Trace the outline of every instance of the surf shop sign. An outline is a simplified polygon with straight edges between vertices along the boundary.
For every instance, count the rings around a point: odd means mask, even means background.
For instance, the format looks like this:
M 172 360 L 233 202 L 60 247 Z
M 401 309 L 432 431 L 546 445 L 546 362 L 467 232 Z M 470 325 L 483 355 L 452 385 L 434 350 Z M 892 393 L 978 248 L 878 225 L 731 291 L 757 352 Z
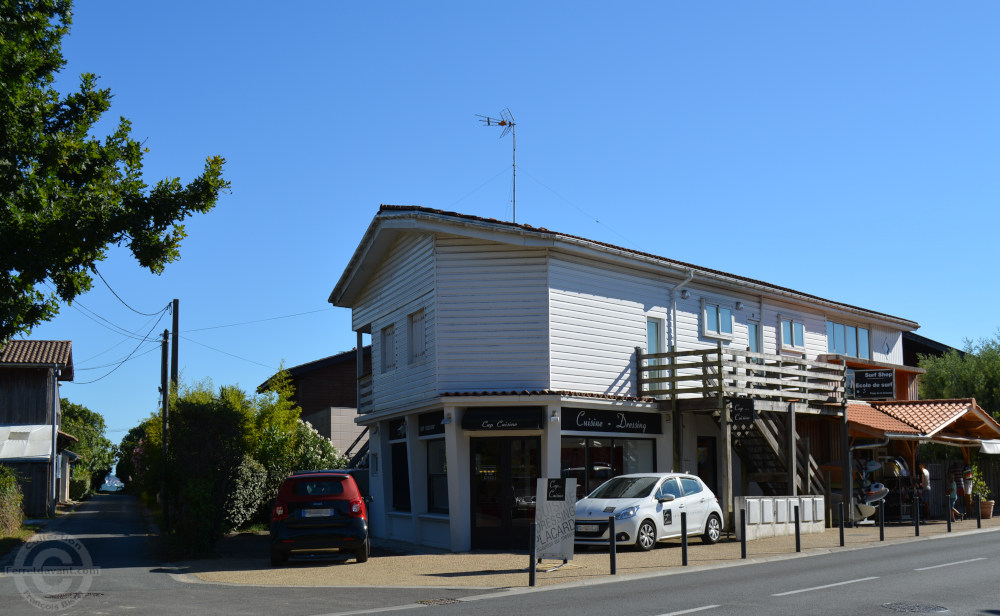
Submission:
M 573 558 L 574 550 L 576 478 L 542 478 L 537 483 L 535 522 L 535 556 L 539 559 L 569 560 Z
M 895 399 L 895 386 L 894 369 L 886 370 L 853 370 L 853 389 L 855 398 L 861 400 Z M 848 389 L 851 390 L 850 383 Z

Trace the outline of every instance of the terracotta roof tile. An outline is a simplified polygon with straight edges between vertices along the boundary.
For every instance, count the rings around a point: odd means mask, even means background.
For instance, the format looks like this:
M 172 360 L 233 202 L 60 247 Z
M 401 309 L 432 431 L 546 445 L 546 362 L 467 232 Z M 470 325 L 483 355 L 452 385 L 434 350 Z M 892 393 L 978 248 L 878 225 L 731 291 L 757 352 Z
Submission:
M 42 364 L 57 364 L 61 366 L 63 373 L 59 380 L 73 380 L 72 341 L 18 340 L 11 340 L 0 352 L 0 365 L 16 366 L 21 365 L 26 366 Z
M 850 403 L 847 408 L 848 416 L 848 421 L 854 423 L 883 432 L 917 435 L 921 433 L 918 429 L 868 404 Z
M 872 406 L 898 419 L 916 427 L 925 434 L 932 435 L 938 432 L 961 417 L 975 405 L 974 399 L 944 399 L 942 400 L 930 400 L 873 402 Z

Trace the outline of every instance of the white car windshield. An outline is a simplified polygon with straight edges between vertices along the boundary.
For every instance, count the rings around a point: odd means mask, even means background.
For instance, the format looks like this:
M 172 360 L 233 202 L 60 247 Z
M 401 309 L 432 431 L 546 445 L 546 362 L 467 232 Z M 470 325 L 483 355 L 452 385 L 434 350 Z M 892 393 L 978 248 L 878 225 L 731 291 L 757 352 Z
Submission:
M 623 499 L 640 498 L 649 496 L 660 478 L 656 477 L 622 477 L 614 478 L 601 485 L 589 495 L 589 498 L 600 499 Z

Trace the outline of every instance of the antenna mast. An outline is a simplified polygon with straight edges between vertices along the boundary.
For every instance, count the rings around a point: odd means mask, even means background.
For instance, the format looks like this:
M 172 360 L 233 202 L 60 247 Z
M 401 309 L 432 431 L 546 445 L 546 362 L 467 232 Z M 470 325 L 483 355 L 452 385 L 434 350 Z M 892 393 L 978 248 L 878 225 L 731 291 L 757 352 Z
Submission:
M 512 187 L 512 221 L 516 223 L 516 132 L 514 119 L 508 107 L 501 111 L 499 119 L 484 115 L 476 114 L 480 118 L 480 122 L 487 126 L 499 126 L 504 128 L 500 136 L 501 139 L 509 133 L 512 133 L 512 154 L 513 158 Z

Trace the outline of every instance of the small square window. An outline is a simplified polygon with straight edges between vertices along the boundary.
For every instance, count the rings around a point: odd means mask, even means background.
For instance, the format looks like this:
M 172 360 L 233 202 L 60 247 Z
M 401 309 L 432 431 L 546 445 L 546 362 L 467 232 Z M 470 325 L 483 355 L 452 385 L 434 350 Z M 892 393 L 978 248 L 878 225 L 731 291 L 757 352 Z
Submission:
M 733 313 L 732 308 L 719 304 L 708 303 L 702 300 L 702 335 L 706 337 L 719 338 L 731 340 L 733 336 Z
M 789 318 L 783 317 L 780 319 L 781 327 L 781 343 L 782 349 L 789 349 L 801 351 L 805 351 L 804 332 L 804 326 L 802 322 Z
M 423 309 L 409 315 L 408 322 L 408 357 L 410 364 L 426 356 L 426 339 L 425 318 Z

